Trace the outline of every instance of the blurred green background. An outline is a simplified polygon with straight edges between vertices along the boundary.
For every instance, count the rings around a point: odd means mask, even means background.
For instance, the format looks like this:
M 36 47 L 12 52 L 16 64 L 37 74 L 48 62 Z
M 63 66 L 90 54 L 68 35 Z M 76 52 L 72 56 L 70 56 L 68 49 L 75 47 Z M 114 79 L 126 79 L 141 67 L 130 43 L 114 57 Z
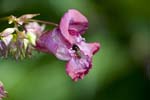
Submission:
M 5 85 L 6 90 L 9 92 L 8 98 L 3 99 L 6 100 L 144 100 L 148 99 L 150 92 L 149 84 L 150 74 L 150 46 L 148 45 L 150 42 L 150 6 L 149 8 L 150 0 L 0 0 L 0 17 L 8 16 L 12 14 L 18 16 L 28 13 L 40 13 L 41 15 L 35 18 L 39 19 L 48 20 L 54 22 L 59 23 L 60 19 L 67 10 L 73 8 L 77 9 L 81 12 L 88 18 L 89 22 L 89 28 L 84 36 L 88 42 L 93 42 L 98 41 L 101 45 L 101 50 L 94 56 L 93 63 L 93 67 L 88 74 L 84 79 L 77 82 L 73 82 L 65 73 L 65 66 L 66 62 L 61 61 L 57 60 L 55 56 L 42 53 L 39 54 L 37 53 L 30 59 L 21 60 L 17 61 L 10 59 L 3 60 L 2 58 L 0 61 L 0 79 Z M 7 27 L 7 22 L 0 22 L 0 31 Z

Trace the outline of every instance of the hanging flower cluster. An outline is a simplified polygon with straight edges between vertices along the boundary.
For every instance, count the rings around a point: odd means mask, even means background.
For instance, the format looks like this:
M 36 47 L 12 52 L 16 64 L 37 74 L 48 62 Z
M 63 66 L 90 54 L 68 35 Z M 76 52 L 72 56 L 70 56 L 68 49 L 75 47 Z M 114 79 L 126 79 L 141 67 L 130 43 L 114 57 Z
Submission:
M 100 47 L 99 43 L 93 42 L 95 43 L 87 43 L 83 37 L 80 35 L 84 34 L 88 27 L 88 21 L 86 17 L 84 16 L 78 11 L 74 9 L 70 9 L 64 15 L 61 19 L 60 23 L 59 24 L 38 20 L 33 19 L 33 17 L 37 16 L 39 14 L 27 14 L 17 18 L 13 16 L 8 17 L 9 23 L 10 24 L 14 24 L 14 28 L 6 28 L 4 31 L 0 32 L 0 56 L 3 57 L 12 56 L 16 58 L 17 59 L 22 59 L 26 57 L 30 57 L 32 55 L 32 51 L 35 50 L 43 52 L 50 54 L 54 54 L 58 59 L 62 60 L 67 61 L 66 70 L 67 74 L 75 81 L 79 79 L 81 79 L 88 73 L 92 66 L 92 58 L 94 54 L 98 51 Z M 50 30 L 45 30 L 45 25 L 49 25 L 48 24 L 54 25 L 55 27 L 54 29 Z
M 10 28 L 6 28 L 4 31 L 0 32 L 0 56 L 7 58 L 9 56 L 15 57 L 15 59 L 22 59 L 26 57 L 30 57 L 32 53 L 32 50 L 35 49 L 34 47 L 36 44 L 37 35 L 38 37 L 40 33 L 41 35 L 44 30 L 44 26 L 40 26 L 37 22 L 30 22 L 33 17 L 37 16 L 37 14 L 26 14 L 28 15 L 24 15 L 18 18 L 17 18 L 14 16 L 12 16 L 8 17 L 9 24 L 14 24 L 14 27 Z
M 3 100 L 1 99 L 7 96 L 7 93 L 4 89 L 3 84 L 0 80 L 0 100 Z

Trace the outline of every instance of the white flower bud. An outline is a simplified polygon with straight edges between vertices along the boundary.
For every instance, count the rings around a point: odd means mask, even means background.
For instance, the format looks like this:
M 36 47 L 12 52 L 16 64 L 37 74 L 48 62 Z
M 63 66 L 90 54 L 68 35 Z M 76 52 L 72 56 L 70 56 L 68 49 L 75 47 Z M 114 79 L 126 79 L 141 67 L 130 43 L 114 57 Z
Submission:
M 31 43 L 33 45 L 37 44 L 36 43 L 36 35 L 34 33 L 28 32 L 26 36 L 28 37 L 26 38 L 30 41 L 28 42 Z

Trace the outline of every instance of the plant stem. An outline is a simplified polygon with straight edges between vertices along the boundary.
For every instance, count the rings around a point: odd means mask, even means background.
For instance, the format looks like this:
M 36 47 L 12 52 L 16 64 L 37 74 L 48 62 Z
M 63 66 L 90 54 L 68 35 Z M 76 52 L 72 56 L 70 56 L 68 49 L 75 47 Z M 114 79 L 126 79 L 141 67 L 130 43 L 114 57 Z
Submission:
M 0 21 L 4 21 L 8 20 L 9 16 L 5 17 L 0 18 Z
M 32 21 L 35 22 L 33 21 L 37 22 L 50 25 L 58 26 L 58 24 L 51 22 L 40 20 L 35 19 L 31 19 L 28 21 Z

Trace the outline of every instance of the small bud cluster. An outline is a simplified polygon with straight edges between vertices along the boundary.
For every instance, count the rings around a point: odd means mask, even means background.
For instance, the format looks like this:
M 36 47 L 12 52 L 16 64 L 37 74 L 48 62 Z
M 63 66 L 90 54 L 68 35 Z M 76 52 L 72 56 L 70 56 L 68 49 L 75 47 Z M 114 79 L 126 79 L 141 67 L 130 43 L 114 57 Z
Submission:
M 27 14 L 22 16 L 18 18 L 17 18 L 14 16 L 12 16 L 8 17 L 8 23 L 10 24 L 14 24 L 14 27 L 10 28 L 7 28 L 1 32 L 0 33 L 0 56 L 4 58 L 8 58 L 6 57 L 11 56 L 15 58 L 16 59 L 22 59 L 26 57 L 30 57 L 32 55 L 32 51 L 34 48 L 36 41 L 36 40 L 39 35 L 39 33 L 41 34 L 44 29 L 44 26 L 40 26 L 37 22 L 31 22 L 31 19 L 39 14 Z

